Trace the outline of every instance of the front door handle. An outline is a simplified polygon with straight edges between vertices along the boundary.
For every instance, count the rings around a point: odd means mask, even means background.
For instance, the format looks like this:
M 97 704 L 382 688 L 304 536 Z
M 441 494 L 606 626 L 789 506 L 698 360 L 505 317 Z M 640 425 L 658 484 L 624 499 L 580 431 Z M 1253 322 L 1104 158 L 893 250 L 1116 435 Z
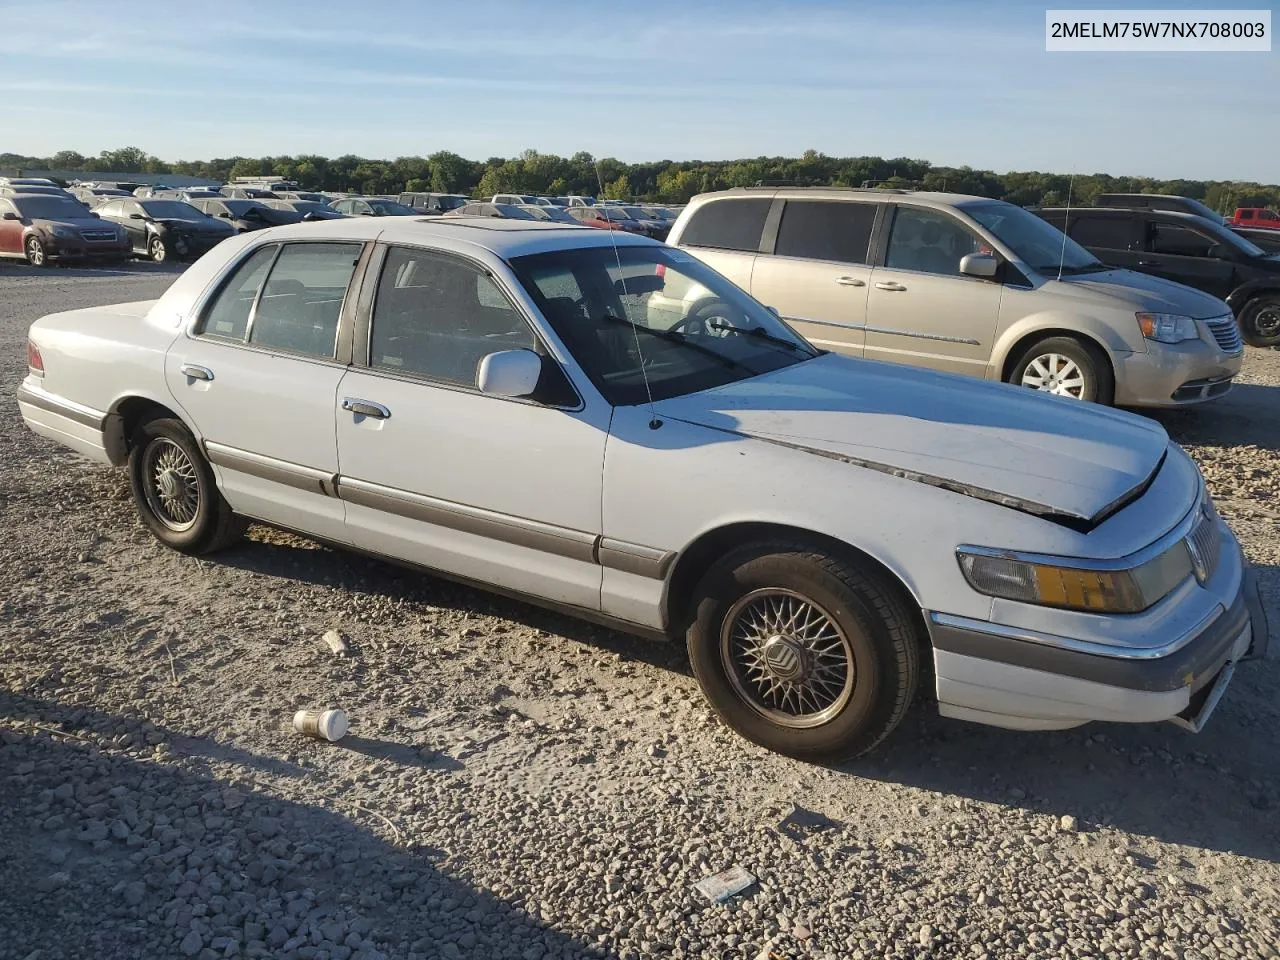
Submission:
M 206 367 L 190 363 L 183 363 L 180 368 L 180 372 L 185 376 L 191 379 L 206 381 L 211 381 L 215 378 L 212 371 Z
M 897 292 L 905 291 L 907 288 L 903 285 L 896 282 L 891 282 L 882 281 L 874 283 L 877 289 L 888 291 Z
M 842 276 L 837 278 L 835 282 L 840 285 L 854 287 L 864 287 L 865 283 L 863 280 L 848 276 Z
M 391 415 L 389 409 L 381 404 L 375 402 L 357 398 L 347 397 L 342 400 L 342 408 L 354 414 L 377 419 L 388 419 Z

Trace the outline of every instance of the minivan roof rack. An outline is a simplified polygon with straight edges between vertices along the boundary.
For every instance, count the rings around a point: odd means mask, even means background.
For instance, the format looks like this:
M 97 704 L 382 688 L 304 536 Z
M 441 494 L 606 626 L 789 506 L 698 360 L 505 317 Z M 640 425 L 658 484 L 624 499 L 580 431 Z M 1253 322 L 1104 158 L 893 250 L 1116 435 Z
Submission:
M 844 185 L 824 185 L 802 184 L 786 181 L 757 181 L 753 186 L 732 188 L 746 190 L 787 188 L 785 189 L 824 190 L 905 194 L 912 191 L 905 189 L 872 187 L 864 186 L 856 187 Z

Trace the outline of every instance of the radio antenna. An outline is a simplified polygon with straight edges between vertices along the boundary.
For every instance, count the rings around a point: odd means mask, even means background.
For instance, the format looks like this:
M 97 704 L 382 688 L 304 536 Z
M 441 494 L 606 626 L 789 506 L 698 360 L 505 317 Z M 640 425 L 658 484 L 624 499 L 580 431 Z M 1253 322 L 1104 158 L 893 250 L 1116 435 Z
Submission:
M 1063 274 L 1065 259 L 1065 252 L 1070 224 L 1070 216 L 1074 177 L 1074 172 L 1069 179 L 1068 195 L 1066 205 L 1066 212 L 1063 225 L 1063 240 L 1061 245 L 1059 270 L 1057 278 L 1060 282 Z
M 640 372 L 644 385 L 650 414 L 649 429 L 656 430 L 662 426 L 662 422 L 656 414 L 651 387 L 647 374 L 643 352 L 636 323 L 631 317 L 626 299 L 627 295 L 626 281 L 616 240 L 614 221 L 608 218 L 606 210 L 606 219 L 610 224 L 608 231 L 619 274 L 619 281 L 622 286 L 622 305 L 626 320 L 630 324 L 640 364 Z M 596 175 L 600 194 L 598 201 L 603 199 L 605 191 L 603 181 L 598 162 L 593 157 L 593 165 Z

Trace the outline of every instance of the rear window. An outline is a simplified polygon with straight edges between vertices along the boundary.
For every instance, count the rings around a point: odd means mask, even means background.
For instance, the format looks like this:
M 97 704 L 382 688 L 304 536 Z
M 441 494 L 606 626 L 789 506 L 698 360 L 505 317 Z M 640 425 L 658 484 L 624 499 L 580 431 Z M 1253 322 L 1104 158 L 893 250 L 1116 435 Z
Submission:
M 762 197 L 711 201 L 695 210 L 680 237 L 679 243 L 683 245 L 754 252 L 758 250 L 765 221 L 773 200 Z
M 878 205 L 872 203 L 833 201 L 787 201 L 779 227 L 775 251 L 777 255 L 859 264 L 866 263 L 871 234 Z

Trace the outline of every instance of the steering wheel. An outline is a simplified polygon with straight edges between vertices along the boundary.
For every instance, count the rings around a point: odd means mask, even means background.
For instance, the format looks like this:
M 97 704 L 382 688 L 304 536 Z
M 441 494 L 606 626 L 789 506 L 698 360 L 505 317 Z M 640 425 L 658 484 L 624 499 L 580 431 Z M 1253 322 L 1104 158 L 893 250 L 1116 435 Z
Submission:
M 674 324 L 669 330 L 673 333 L 681 333 L 689 335 L 722 339 L 732 336 L 742 330 L 741 324 L 734 322 L 733 310 L 723 301 L 717 300 L 703 304 Z

